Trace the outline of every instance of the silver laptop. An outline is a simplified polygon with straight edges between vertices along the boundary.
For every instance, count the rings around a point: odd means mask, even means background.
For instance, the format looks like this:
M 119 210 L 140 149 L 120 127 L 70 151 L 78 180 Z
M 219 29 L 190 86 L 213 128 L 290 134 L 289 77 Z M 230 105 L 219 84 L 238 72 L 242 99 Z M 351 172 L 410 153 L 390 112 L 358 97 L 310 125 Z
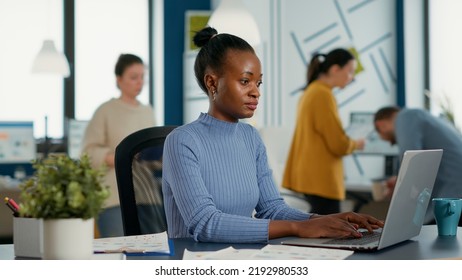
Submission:
M 370 234 L 366 231 L 361 238 L 341 238 L 337 239 L 319 238 L 294 238 L 283 241 L 282 244 L 289 245 L 331 248 L 355 250 L 379 250 L 392 245 L 402 242 L 419 235 L 433 188 L 443 151 L 444 150 L 410 150 L 405 152 L 401 163 L 395 187 L 385 221 L 384 227 Z

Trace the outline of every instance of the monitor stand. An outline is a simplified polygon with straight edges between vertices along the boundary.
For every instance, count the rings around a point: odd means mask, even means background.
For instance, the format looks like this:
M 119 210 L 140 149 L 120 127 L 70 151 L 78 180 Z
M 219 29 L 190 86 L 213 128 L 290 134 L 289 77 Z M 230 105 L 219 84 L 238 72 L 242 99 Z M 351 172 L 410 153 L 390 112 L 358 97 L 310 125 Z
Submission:
M 399 156 L 395 155 L 386 155 L 385 158 L 385 169 L 384 171 L 385 177 L 389 177 L 392 176 L 397 175 L 397 174 L 399 167 Z

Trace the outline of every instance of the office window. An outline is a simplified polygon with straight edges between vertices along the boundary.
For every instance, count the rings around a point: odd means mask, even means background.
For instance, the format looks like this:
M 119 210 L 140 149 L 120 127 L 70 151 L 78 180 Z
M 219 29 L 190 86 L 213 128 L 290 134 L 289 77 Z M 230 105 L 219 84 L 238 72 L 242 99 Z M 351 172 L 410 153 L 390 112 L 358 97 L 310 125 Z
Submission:
M 44 39 L 53 39 L 59 52 L 63 50 L 63 31 L 62 0 L 16 0 L 14 1 L 0 1 L 0 35 L 2 39 L 0 46 L 0 121 L 34 121 L 34 136 L 39 139 L 45 135 L 45 116 L 48 120 L 48 137 L 62 137 L 63 133 L 63 79 L 59 77 L 45 74 L 31 74 L 32 62 L 42 46 Z
M 459 28 L 462 24 L 462 19 L 459 12 L 462 11 L 462 1 L 458 0 L 430 0 L 429 5 L 429 47 L 430 63 L 429 67 L 430 85 L 430 90 L 432 94 L 432 104 L 431 109 L 433 113 L 440 114 L 444 113 L 443 107 L 449 107 L 453 110 L 457 127 L 462 128 L 462 84 L 460 81 L 460 70 L 462 63 L 462 58 L 460 55 L 462 48 L 462 38 L 460 34 Z
M 112 97 L 117 97 L 121 94 L 116 85 L 116 80 L 114 72 L 115 63 L 121 53 L 131 53 L 140 56 L 147 67 L 149 63 L 149 41 L 148 0 L 80 0 L 75 2 L 75 100 L 75 119 L 80 120 L 89 120 L 98 106 Z M 145 84 L 138 100 L 145 104 L 149 103 L 149 74 L 146 68 L 145 77 Z

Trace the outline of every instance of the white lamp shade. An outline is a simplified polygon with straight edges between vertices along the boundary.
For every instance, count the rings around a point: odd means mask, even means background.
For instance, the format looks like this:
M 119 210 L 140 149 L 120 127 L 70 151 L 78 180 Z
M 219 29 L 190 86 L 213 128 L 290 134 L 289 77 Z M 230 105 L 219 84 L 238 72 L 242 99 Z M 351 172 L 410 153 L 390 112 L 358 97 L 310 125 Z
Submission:
M 239 37 L 247 41 L 250 45 L 255 46 L 259 45 L 261 41 L 258 27 L 251 13 L 247 9 L 241 0 L 222 0 L 218 7 L 212 14 L 208 22 L 208 26 L 215 28 L 220 33 L 228 33 Z
M 64 54 L 58 52 L 53 41 L 51 40 L 44 40 L 43 45 L 40 51 L 35 59 L 33 63 L 32 70 L 33 73 L 46 73 L 62 75 L 63 77 L 67 77 L 70 75 L 70 71 L 69 64 Z

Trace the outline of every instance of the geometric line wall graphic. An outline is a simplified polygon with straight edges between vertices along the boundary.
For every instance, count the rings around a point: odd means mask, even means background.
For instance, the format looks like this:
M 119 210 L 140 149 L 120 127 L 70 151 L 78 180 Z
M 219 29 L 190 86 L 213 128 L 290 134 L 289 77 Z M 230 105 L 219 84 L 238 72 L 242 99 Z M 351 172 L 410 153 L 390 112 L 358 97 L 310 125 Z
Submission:
M 335 22 L 330 24 L 324 28 L 321 28 L 323 29 L 317 31 L 313 34 L 304 39 L 303 38 L 303 43 L 307 43 L 318 37 L 327 32 L 330 30 L 331 30 L 338 26 L 338 23 Z
M 362 89 L 360 90 L 352 95 L 353 96 L 348 97 L 347 99 L 342 101 L 343 102 L 338 103 L 338 108 L 341 108 L 347 105 L 351 102 L 353 101 L 362 95 L 364 95 L 366 93 L 366 89 Z
M 340 41 L 341 38 L 340 35 L 338 35 L 324 43 L 317 47 L 315 47 L 313 51 L 311 51 L 310 55 L 312 56 L 316 54 L 317 53 L 319 53 L 326 49 L 330 49 L 336 42 Z
M 362 21 L 361 25 L 357 24 L 358 18 L 368 20 L 363 16 L 377 10 L 381 12 L 385 10 L 393 12 L 387 0 L 379 0 L 345 1 L 334 0 L 330 1 L 303 1 L 310 2 L 308 6 L 322 9 L 322 5 L 328 6 L 329 14 L 322 24 L 313 25 L 307 24 L 302 24 L 288 31 L 291 43 L 301 65 L 306 66 L 314 53 L 324 53 L 336 47 L 355 48 L 360 56 L 366 59 L 364 67 L 368 77 L 367 81 L 376 80 L 373 93 L 376 96 L 380 94 L 390 95 L 390 92 L 395 91 L 396 78 L 394 72 L 394 64 L 391 59 L 395 56 L 385 54 L 395 49 L 390 50 L 390 46 L 394 46 L 393 41 L 395 40 L 393 32 L 394 26 L 393 17 L 387 17 L 391 24 L 386 27 L 375 30 L 374 21 L 375 15 L 370 16 L 369 22 Z M 345 95 L 346 100 L 338 100 L 339 107 L 348 107 L 347 105 L 361 100 L 371 90 L 370 86 L 360 86 L 354 89 L 347 88 L 338 92 L 337 96 Z M 302 79 L 296 84 L 291 84 L 289 90 L 285 92 L 291 98 L 298 99 L 306 84 L 306 68 Z M 358 26 L 362 29 L 367 28 L 369 32 L 368 36 L 361 36 L 362 30 L 358 30 Z M 297 6 L 292 0 L 286 4 L 281 0 L 281 5 Z M 318 12 L 318 18 L 312 18 L 312 22 L 321 21 L 319 17 L 325 13 Z M 378 27 L 380 22 L 376 22 Z
M 379 51 L 382 61 L 384 64 L 390 77 L 395 84 L 396 82 L 396 78 L 393 72 L 393 70 L 391 64 L 386 57 L 384 50 L 381 46 L 379 49 Z
M 386 93 L 389 93 L 389 89 L 383 77 L 380 69 L 377 64 L 377 63 L 373 54 L 371 52 L 370 57 L 371 61 L 373 65 L 379 80 L 380 81 L 383 88 Z
M 295 47 L 301 59 L 303 64 L 306 65 L 309 63 L 308 58 L 306 58 L 303 52 L 302 46 L 301 45 L 294 32 L 290 32 L 291 40 L 292 38 Z
M 350 13 L 350 14 L 356 11 L 361 8 L 362 8 L 373 1 L 374 0 L 363 0 L 363 1 L 358 3 L 347 9 L 348 13 Z
M 342 10 L 338 1 L 339 0 L 334 0 L 335 6 L 338 12 L 339 17 L 344 27 L 349 39 L 352 40 L 353 38 L 352 32 L 351 31 L 344 14 Z
M 325 53 L 337 47 L 356 50 L 355 55 L 363 70 L 356 74 L 354 82 L 343 89 L 338 89 L 334 92 L 343 126 L 348 126 L 350 113 L 354 111 L 372 112 L 383 106 L 396 103 L 396 1 L 384 0 L 293 0 L 289 1 L 281 0 L 271 0 L 275 7 L 273 19 L 280 20 L 278 47 L 276 56 L 280 57 L 280 63 L 277 68 L 277 78 L 280 84 L 277 94 L 282 96 L 281 122 L 276 125 L 289 126 L 295 126 L 297 106 L 301 95 L 306 85 L 306 71 L 307 65 L 314 53 Z M 346 174 L 357 173 L 362 173 L 368 176 L 377 171 L 377 164 L 368 162 L 375 160 L 370 157 L 348 157 L 345 167 Z
M 391 38 L 392 37 L 392 33 L 390 32 L 381 36 L 369 43 L 365 46 L 363 48 L 359 49 L 359 53 L 363 53 L 370 50 L 371 49 L 375 47 L 386 40 Z

